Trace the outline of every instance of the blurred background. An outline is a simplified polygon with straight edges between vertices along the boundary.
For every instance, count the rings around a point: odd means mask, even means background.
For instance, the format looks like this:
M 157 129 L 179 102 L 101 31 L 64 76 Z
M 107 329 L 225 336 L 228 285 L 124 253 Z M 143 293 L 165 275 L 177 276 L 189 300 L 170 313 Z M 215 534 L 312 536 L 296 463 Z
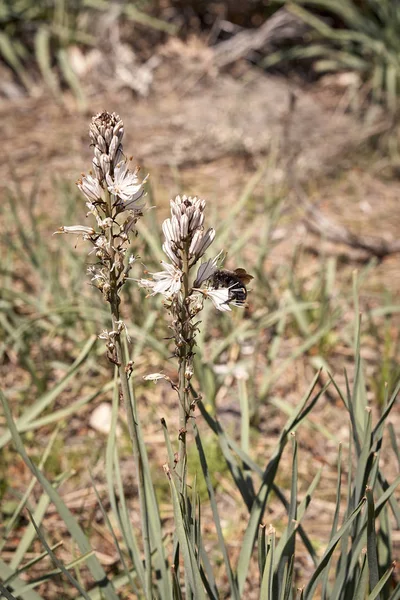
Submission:
M 206 402 L 231 432 L 239 435 L 241 403 L 246 396 L 250 413 L 252 454 L 258 459 L 270 453 L 286 415 L 305 392 L 321 365 L 320 384 L 326 383 L 330 371 L 345 387 L 344 369 L 354 374 L 354 316 L 362 312 L 361 340 L 365 399 L 377 419 L 387 391 L 392 392 L 399 374 L 399 293 L 400 167 L 399 126 L 400 65 L 400 6 L 392 0 L 204 1 L 142 0 L 138 2 L 98 0 L 0 0 L 0 176 L 1 254 L 0 323 L 1 379 L 31 455 L 38 462 L 57 424 L 57 433 L 47 473 L 70 472 L 63 489 L 68 504 L 90 531 L 105 567 L 117 570 L 115 549 L 106 535 L 87 470 L 90 465 L 102 494 L 103 457 L 110 406 L 109 368 L 101 342 L 90 342 L 108 323 L 107 309 L 85 275 L 88 249 L 82 241 L 51 236 L 59 226 L 86 222 L 86 207 L 74 183 L 91 165 L 88 129 L 91 116 L 102 110 L 119 113 L 125 124 L 124 151 L 150 177 L 148 186 L 149 210 L 141 222 L 135 248 L 145 266 L 154 272 L 161 258 L 160 225 L 175 194 L 199 195 L 208 201 L 208 225 L 218 229 L 214 250 L 225 249 L 227 268 L 245 267 L 253 276 L 247 311 L 234 311 L 233 317 L 206 312 L 197 350 L 197 378 Z M 167 385 L 143 382 L 142 376 L 160 369 L 174 377 L 175 367 L 167 340 L 169 333 L 158 299 L 149 299 L 133 284 L 128 286 L 123 311 L 130 332 L 136 343 L 133 353 L 141 405 L 165 518 L 172 516 L 161 467 L 166 458 L 159 418 L 167 414 L 170 430 L 177 427 L 175 397 Z M 309 525 L 323 541 L 328 534 L 335 491 L 337 443 L 348 438 L 347 424 L 341 420 L 339 393 L 331 387 L 299 435 L 301 484 L 305 490 L 320 465 L 326 466 L 321 492 L 310 511 Z M 2 522 L 12 514 L 29 477 L 9 442 L 4 419 L 0 416 Z M 206 450 L 215 470 L 215 484 L 226 515 L 240 509 L 219 451 L 211 436 Z M 121 412 L 122 472 L 132 503 L 136 493 L 124 416 Z M 43 523 L 54 541 L 66 538 L 62 522 L 50 506 Z M 2 551 L 3 560 L 11 560 L 27 525 L 22 519 Z M 70 597 L 59 579 L 54 578 L 40 587 L 46 598 Z M 284 512 L 272 505 L 267 516 L 277 529 Z M 307 576 L 310 565 L 298 558 L 299 585 Z M 65 542 L 60 556 L 68 561 L 74 551 Z M 397 467 L 382 455 L 388 478 Z M 231 538 L 232 556 L 239 551 L 235 539 L 236 519 Z M 399 411 L 392 415 L 394 431 L 399 432 Z M 41 545 L 24 550 L 26 561 Z M 290 487 L 290 476 L 281 476 L 280 484 Z M 399 531 L 392 532 L 398 557 Z

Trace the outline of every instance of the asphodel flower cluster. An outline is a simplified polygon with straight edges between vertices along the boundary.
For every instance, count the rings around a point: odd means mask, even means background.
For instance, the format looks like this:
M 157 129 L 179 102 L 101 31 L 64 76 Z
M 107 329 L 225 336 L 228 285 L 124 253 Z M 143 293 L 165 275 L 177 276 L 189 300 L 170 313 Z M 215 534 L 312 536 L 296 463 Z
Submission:
M 60 227 L 56 233 L 76 234 L 92 244 L 96 262 L 88 268 L 92 284 L 101 291 L 105 299 L 112 306 L 114 331 L 108 332 L 107 346 L 111 357 L 114 351 L 113 338 L 121 332 L 123 328 L 118 316 L 119 291 L 127 278 L 135 257 L 128 255 L 131 236 L 136 234 L 136 224 L 143 211 L 144 181 L 138 179 L 138 168 L 131 169 L 130 162 L 123 153 L 122 140 L 124 132 L 123 122 L 117 114 L 104 111 L 93 117 L 90 125 L 89 134 L 93 151 L 92 170 L 89 174 L 85 174 L 77 181 L 77 185 L 85 198 L 89 216 L 94 217 L 95 226 L 76 225 Z
M 176 196 L 175 200 L 170 200 L 171 212 L 171 217 L 165 220 L 162 226 L 165 239 L 162 249 L 171 262 L 161 261 L 162 271 L 150 274 L 152 279 L 145 278 L 138 280 L 139 286 L 149 289 L 152 296 L 160 292 L 170 304 L 179 303 L 184 293 L 189 315 L 194 316 L 202 308 L 204 299 L 210 298 L 216 308 L 221 311 L 231 311 L 230 305 L 244 306 L 245 302 L 235 291 L 238 286 L 245 290 L 235 273 L 220 269 L 221 253 L 199 265 L 190 285 L 190 276 L 194 271 L 194 266 L 198 263 L 214 240 L 215 236 L 215 228 L 204 229 L 204 214 L 206 205 L 206 201 L 196 197 Z M 223 278 L 222 273 L 227 274 Z
M 195 317 L 203 307 L 204 302 L 208 297 L 219 311 L 231 311 L 230 305 L 244 306 L 244 302 L 234 291 L 236 285 L 245 289 L 232 271 L 232 277 L 222 281 L 218 273 L 229 273 L 219 268 L 221 253 L 203 263 L 199 264 L 205 253 L 215 239 L 215 228 L 204 229 L 206 201 L 196 197 L 178 196 L 170 202 L 171 217 L 165 220 L 162 226 L 164 237 L 163 250 L 170 262 L 162 261 L 163 271 L 150 274 L 151 278 L 137 280 L 140 286 L 149 290 L 151 295 L 162 294 L 165 299 L 164 303 L 173 316 L 172 328 L 174 332 L 176 354 L 181 355 L 180 349 L 185 346 L 186 369 L 189 380 L 192 369 L 191 364 L 196 328 Z
M 164 373 L 153 373 L 146 378 L 155 381 L 166 378 L 179 395 L 179 447 L 177 472 L 185 499 L 187 464 L 186 442 L 187 424 L 193 412 L 198 396 L 195 396 L 191 387 L 195 341 L 198 325 L 198 315 L 207 299 L 211 299 L 215 307 L 221 311 L 231 311 L 230 304 L 244 306 L 247 294 L 244 279 L 252 278 L 242 268 L 232 272 L 220 268 L 221 253 L 201 263 L 203 256 L 215 239 L 215 229 L 204 227 L 206 202 L 196 197 L 177 196 L 171 203 L 171 217 L 165 220 L 162 226 L 164 237 L 163 250 L 170 262 L 162 261 L 162 271 L 151 274 L 151 278 L 147 278 L 138 280 L 139 285 L 149 290 L 151 295 L 160 294 L 164 295 L 164 304 L 171 314 L 172 320 L 171 325 L 179 367 L 178 369 L 179 381 L 174 384 Z

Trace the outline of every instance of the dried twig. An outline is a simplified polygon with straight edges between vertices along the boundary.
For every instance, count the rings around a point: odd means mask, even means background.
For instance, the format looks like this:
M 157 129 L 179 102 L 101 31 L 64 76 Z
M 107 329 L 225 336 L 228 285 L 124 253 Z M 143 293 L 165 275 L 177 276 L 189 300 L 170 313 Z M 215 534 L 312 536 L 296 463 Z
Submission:
M 280 9 L 272 16 L 260 27 L 256 30 L 245 30 L 238 33 L 228 40 L 221 42 L 214 47 L 214 61 L 216 66 L 220 68 L 225 66 L 241 58 L 245 57 L 252 52 L 280 42 L 284 39 L 301 39 L 309 28 L 301 19 L 285 9 Z
M 392 242 L 378 237 L 366 235 L 358 235 L 352 232 L 345 226 L 337 223 L 332 219 L 324 215 L 315 204 L 309 201 L 303 189 L 299 183 L 297 176 L 296 162 L 297 156 L 296 151 L 291 150 L 294 146 L 291 142 L 291 127 L 296 107 L 296 96 L 291 93 L 289 97 L 289 104 L 286 117 L 283 121 L 283 141 L 286 157 L 286 175 L 289 186 L 295 197 L 297 205 L 301 207 L 305 214 L 303 220 L 305 225 L 311 232 L 316 233 L 333 242 L 346 245 L 357 250 L 361 250 L 381 260 L 389 255 L 400 252 L 400 241 L 398 240 Z

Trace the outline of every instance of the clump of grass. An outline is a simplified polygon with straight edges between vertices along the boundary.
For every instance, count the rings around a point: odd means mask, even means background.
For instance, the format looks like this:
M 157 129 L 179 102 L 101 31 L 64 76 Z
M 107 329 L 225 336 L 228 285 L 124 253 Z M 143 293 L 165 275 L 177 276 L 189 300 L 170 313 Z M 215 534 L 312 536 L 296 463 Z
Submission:
M 148 11 L 143 11 L 137 6 L 126 3 L 119 6 L 116 14 L 115 7 L 109 2 L 85 2 L 81 0 L 62 3 L 56 0 L 50 0 L 38 3 L 31 0 L 20 0 L 12 3 L 2 2 L 0 16 L 1 26 L 0 39 L 0 57 L 9 67 L 24 90 L 31 95 L 37 95 L 39 88 L 43 83 L 58 103 L 63 104 L 64 100 L 62 92 L 63 88 L 69 88 L 76 97 L 79 109 L 87 110 L 87 99 L 80 77 L 71 60 L 70 49 L 77 46 L 84 52 L 88 52 L 99 42 L 95 24 L 98 26 L 107 14 L 118 21 L 122 28 L 139 24 L 147 30 L 159 32 L 159 39 L 163 33 L 174 34 L 177 30 L 177 26 L 148 13 L 157 12 L 156 6 L 151 3 L 144 7 Z M 117 53 L 119 49 L 111 48 Z
M 386 387 L 380 411 L 371 412 L 361 351 L 361 320 L 357 320 L 353 340 L 353 373 L 341 384 L 325 372 L 326 383 L 321 385 L 322 372 L 319 365 L 309 388 L 295 406 L 273 392 L 275 382 L 285 378 L 296 358 L 318 349 L 318 344 L 334 327 L 330 316 L 335 269 L 331 262 L 326 274 L 322 271 L 311 298 L 304 297 L 296 284 L 269 313 L 264 306 L 236 321 L 231 306 L 246 308 L 249 276 L 243 269 L 223 270 L 220 254 L 206 260 L 204 253 L 218 237 L 213 227 L 205 229 L 206 201 L 181 195 L 171 201 L 171 216 L 163 223 L 163 250 L 170 262 L 163 262 L 163 270 L 141 278 L 133 278 L 141 232 L 145 230 L 144 186 L 122 152 L 123 123 L 117 115 L 103 112 L 92 119 L 90 134 L 94 155 L 91 173 L 77 182 L 86 199 L 93 225 L 63 225 L 57 233 L 82 236 L 92 247 L 89 276 L 110 323 L 98 336 L 106 347 L 94 357 L 96 338 L 89 338 L 72 364 L 63 365 L 64 373 L 13 419 L 8 397 L 15 390 L 5 390 L 1 397 L 7 428 L 0 437 L 0 448 L 12 441 L 32 477 L 17 505 L 4 505 L 8 519 L 0 540 L 0 548 L 5 549 L 23 514 L 30 519 L 9 562 L 0 560 L 0 590 L 6 597 L 43 598 L 34 588 L 61 575 L 69 594 L 77 590 L 80 598 L 116 599 L 124 590 L 130 597 L 173 600 L 183 598 L 243 598 L 252 593 L 267 600 L 323 597 L 342 600 L 369 599 L 395 600 L 400 592 L 400 584 L 393 584 L 394 554 L 391 531 L 400 524 L 396 494 L 400 479 L 388 474 L 381 458 L 388 449 L 399 463 L 399 450 L 390 420 L 400 386 Z M 103 522 L 118 557 L 118 569 L 106 571 L 96 555 L 94 543 L 64 501 L 59 489 L 72 473 L 56 473 L 59 431 L 55 426 L 38 464 L 28 453 L 26 434 L 68 419 L 100 395 L 113 394 L 110 430 L 107 437 L 104 476 L 108 500 L 91 478 Z M 314 468 L 304 494 L 304 482 L 300 482 L 303 431 L 327 433 L 312 417 L 330 390 L 342 404 L 338 421 L 348 424 L 349 436 L 338 447 L 337 474 L 329 532 L 324 539 L 307 533 L 307 512 L 319 489 L 321 469 Z M 140 375 L 159 384 L 156 389 L 173 407 L 165 418 L 162 403 L 151 414 L 158 417 L 164 440 L 160 457 L 149 442 L 145 412 L 146 387 L 142 388 Z M 138 509 L 130 510 L 122 469 L 122 444 L 117 433 L 120 399 L 123 403 L 133 455 L 132 467 L 139 497 Z M 79 554 L 63 563 L 43 526 L 46 509 L 52 501 Z M 267 400 L 286 416 L 272 439 L 253 435 L 254 415 Z M 238 523 L 223 511 L 216 470 L 229 476 L 239 503 L 238 514 L 247 515 Z M 282 362 L 279 357 L 289 325 L 301 334 L 301 344 Z M 300 539 L 311 566 L 306 579 L 299 580 L 296 569 Z M 108 379 L 102 388 L 77 390 L 99 370 L 99 362 Z M 142 358 L 146 335 L 160 368 L 153 374 Z M 138 294 L 137 284 L 164 299 L 161 309 Z M 55 401 L 69 389 L 76 397 L 72 404 L 52 410 Z M 220 405 L 222 392 L 236 418 L 225 423 Z M 38 578 L 32 572 L 47 557 L 55 567 Z M 277 520 L 267 512 L 273 502 L 281 505 L 286 516 Z M 159 235 L 146 233 L 146 242 L 159 256 Z M 40 542 L 42 550 L 24 563 L 24 558 L 33 541 Z M 270 343 L 258 346 L 257 338 L 273 326 Z M 126 297 L 135 302 L 128 309 L 141 317 L 124 319 Z M 256 267 L 262 281 L 266 249 Z M 223 324 L 212 321 L 212 307 L 218 308 Z M 169 501 L 169 520 L 162 518 L 161 505 Z M 39 502 L 30 504 L 34 489 L 40 489 Z M 353 301 L 358 314 L 358 289 L 355 281 Z M 264 297 L 256 280 L 254 297 Z M 156 336 L 168 327 L 169 340 Z M 241 209 L 234 208 L 232 227 Z M 316 359 L 313 353 L 309 362 L 315 371 Z M 161 461 L 166 477 L 160 484 Z M 220 235 L 229 248 L 230 235 Z M 263 369 L 266 347 L 268 368 Z M 275 211 L 263 217 L 276 219 Z M 263 409 L 267 420 L 273 411 Z
M 398 101 L 400 90 L 400 70 L 398 60 L 400 49 L 397 33 L 400 22 L 400 15 L 397 3 L 390 0 L 367 0 L 360 2 L 353 0 L 291 0 L 284 3 L 310 27 L 312 38 L 311 43 L 299 45 L 287 51 L 282 51 L 266 59 L 265 64 L 271 64 L 284 60 L 313 59 L 316 72 L 320 73 L 350 71 L 358 74 L 360 78 L 359 87 L 364 86 L 365 91 L 374 101 L 383 103 L 393 116 L 397 113 Z

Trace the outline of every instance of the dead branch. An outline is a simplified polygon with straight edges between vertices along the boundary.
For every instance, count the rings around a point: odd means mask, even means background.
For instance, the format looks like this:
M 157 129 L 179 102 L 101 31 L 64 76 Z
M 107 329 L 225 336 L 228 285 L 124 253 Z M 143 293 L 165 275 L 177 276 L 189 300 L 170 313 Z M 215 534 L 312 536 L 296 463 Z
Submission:
M 325 216 L 316 206 L 308 201 L 304 193 L 298 184 L 294 184 L 293 188 L 295 192 L 297 201 L 302 205 L 305 211 L 304 223 L 308 230 L 322 236 L 326 239 L 335 243 L 343 244 L 357 250 L 361 250 L 381 260 L 390 255 L 400 252 L 400 240 L 391 242 L 382 238 L 366 235 L 358 235 L 352 232 L 346 227 L 337 223 L 330 218 Z
M 256 30 L 245 30 L 238 33 L 228 40 L 221 42 L 214 47 L 214 62 L 217 67 L 221 68 L 235 61 L 248 55 L 257 50 L 265 50 L 269 49 L 285 40 L 292 40 L 301 39 L 309 28 L 301 19 L 283 8 L 281 8 L 260 27 Z

